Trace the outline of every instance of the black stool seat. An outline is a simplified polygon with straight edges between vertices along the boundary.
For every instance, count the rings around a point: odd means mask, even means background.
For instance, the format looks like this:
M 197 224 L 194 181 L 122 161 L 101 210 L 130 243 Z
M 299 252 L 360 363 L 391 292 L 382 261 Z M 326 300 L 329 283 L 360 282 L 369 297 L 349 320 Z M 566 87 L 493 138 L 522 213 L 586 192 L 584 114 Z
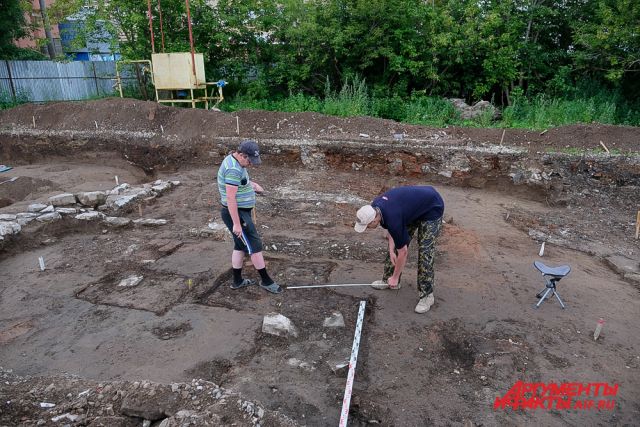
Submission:
M 558 278 L 564 277 L 570 273 L 571 269 L 570 265 L 564 265 L 557 267 L 548 267 L 543 263 L 539 261 L 534 261 L 534 266 L 544 275 L 552 276 Z

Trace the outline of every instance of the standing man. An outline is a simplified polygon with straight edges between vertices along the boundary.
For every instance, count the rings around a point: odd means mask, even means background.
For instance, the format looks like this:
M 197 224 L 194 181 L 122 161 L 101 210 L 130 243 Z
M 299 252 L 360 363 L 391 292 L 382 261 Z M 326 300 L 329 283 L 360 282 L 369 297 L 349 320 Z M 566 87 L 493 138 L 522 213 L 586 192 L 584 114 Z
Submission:
M 371 204 L 361 207 L 357 212 L 357 219 L 354 231 L 361 232 L 368 228 L 375 228 L 379 225 L 385 229 L 388 242 L 388 251 L 385 262 L 383 280 L 374 282 L 372 286 L 377 289 L 399 289 L 401 275 L 406 264 L 408 255 L 408 246 L 417 229 L 418 237 L 418 278 L 419 301 L 415 308 L 415 313 L 426 313 L 434 303 L 433 289 L 434 277 L 434 263 L 436 240 L 440 231 L 444 209 L 444 201 L 438 192 L 431 186 L 405 186 L 392 189 L 375 198 Z
M 241 143 L 236 151 L 228 155 L 223 161 L 218 171 L 217 182 L 222 204 L 221 217 L 228 229 L 232 232 L 234 244 L 231 260 L 233 271 L 233 278 L 232 289 L 238 289 L 255 284 L 255 281 L 242 278 L 242 268 L 245 254 L 249 254 L 253 265 L 259 272 L 261 279 L 260 287 L 274 294 L 282 293 L 282 288 L 272 280 L 267 272 L 262 251 L 262 242 L 252 219 L 252 211 L 255 207 L 256 193 L 262 193 L 263 189 L 260 185 L 250 180 L 247 168 L 251 165 L 259 165 L 261 162 L 258 144 L 254 141 L 246 140 Z

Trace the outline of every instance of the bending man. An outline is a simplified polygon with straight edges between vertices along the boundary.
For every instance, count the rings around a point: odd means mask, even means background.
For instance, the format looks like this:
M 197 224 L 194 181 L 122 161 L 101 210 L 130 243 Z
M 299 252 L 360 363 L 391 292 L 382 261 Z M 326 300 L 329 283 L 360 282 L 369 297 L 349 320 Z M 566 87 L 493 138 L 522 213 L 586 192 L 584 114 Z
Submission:
M 408 246 L 417 230 L 418 244 L 418 274 L 417 278 L 419 295 L 419 301 L 415 308 L 416 313 L 426 313 L 434 303 L 433 289 L 434 281 L 434 262 L 436 241 L 440 231 L 444 209 L 444 201 L 438 192 L 431 186 L 405 186 L 392 189 L 375 198 L 370 205 L 366 205 L 358 210 L 355 231 L 362 232 L 368 228 L 375 228 L 379 225 L 386 230 L 386 236 L 388 240 L 388 249 L 382 281 L 376 281 L 371 285 L 377 289 L 399 289 L 400 279 L 408 257 Z

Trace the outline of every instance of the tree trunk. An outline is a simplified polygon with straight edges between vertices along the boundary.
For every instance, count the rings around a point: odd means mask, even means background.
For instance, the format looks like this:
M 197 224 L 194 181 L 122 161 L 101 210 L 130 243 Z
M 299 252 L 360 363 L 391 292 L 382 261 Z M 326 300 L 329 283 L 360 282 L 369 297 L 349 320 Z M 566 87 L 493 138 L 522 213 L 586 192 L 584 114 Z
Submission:
M 47 41 L 47 47 L 49 56 L 52 61 L 55 57 L 55 50 L 49 22 L 48 15 L 46 11 L 46 7 L 45 0 L 39 0 L 40 9 L 43 22 L 43 25 Z

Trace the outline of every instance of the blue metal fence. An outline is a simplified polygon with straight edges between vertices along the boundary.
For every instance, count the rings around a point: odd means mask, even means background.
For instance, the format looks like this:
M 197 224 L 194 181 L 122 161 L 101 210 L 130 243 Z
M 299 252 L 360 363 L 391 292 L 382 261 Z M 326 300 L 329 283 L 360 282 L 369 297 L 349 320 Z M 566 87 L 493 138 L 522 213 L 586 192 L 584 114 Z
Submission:
M 99 61 L 77 61 L 66 63 L 51 61 L 16 61 L 2 60 L 0 64 L 0 96 L 20 101 L 39 102 L 69 100 L 81 100 L 113 95 L 118 95 L 114 87 L 116 72 L 115 62 Z M 125 67 L 120 73 L 124 86 L 135 89 L 139 86 L 133 69 Z

